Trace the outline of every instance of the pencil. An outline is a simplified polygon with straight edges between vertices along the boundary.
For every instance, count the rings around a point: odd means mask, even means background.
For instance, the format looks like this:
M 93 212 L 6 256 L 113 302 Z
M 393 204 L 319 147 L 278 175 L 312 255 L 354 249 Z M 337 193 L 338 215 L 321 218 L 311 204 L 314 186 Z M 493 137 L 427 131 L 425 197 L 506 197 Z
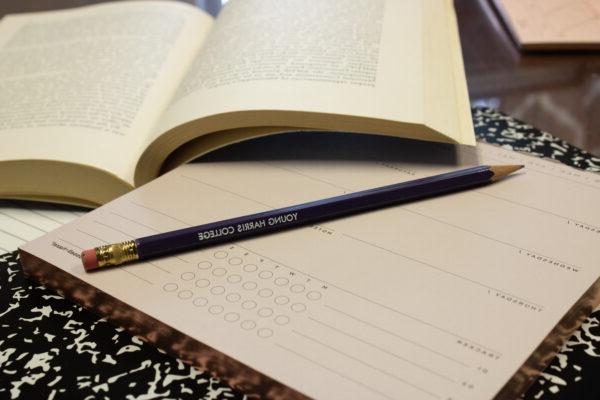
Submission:
M 145 260 L 161 256 L 237 240 L 365 211 L 474 187 L 494 182 L 523 167 L 522 165 L 506 165 L 492 166 L 483 165 L 463 169 L 438 175 L 333 197 L 292 206 L 158 234 L 124 242 L 106 245 L 82 251 L 81 258 L 85 270 L 90 271 L 106 267 L 119 265 L 139 260 Z

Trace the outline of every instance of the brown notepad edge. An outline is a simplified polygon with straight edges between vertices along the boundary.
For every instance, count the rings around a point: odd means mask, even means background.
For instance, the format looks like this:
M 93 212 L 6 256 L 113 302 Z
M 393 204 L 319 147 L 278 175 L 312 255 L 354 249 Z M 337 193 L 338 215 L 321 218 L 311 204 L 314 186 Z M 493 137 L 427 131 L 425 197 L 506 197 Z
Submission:
M 114 325 L 127 329 L 131 334 L 139 336 L 153 345 L 197 368 L 208 371 L 221 380 L 252 398 L 306 400 L 307 396 L 219 351 L 179 331 L 81 280 L 59 268 L 19 248 L 20 258 L 23 270 L 26 276 L 56 291 L 63 296 L 104 317 Z M 523 393 L 552 360 L 565 342 L 600 303 L 600 279 L 598 279 L 570 309 L 496 395 L 493 400 L 513 400 Z

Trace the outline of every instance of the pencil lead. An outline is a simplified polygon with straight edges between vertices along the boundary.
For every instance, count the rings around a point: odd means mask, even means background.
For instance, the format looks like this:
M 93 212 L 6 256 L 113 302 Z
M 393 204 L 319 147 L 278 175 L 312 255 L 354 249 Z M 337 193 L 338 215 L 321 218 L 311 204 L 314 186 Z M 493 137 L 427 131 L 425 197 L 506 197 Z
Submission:
M 494 182 L 501 179 L 506 176 L 524 167 L 524 165 L 496 165 L 494 166 L 490 166 L 490 170 L 493 172 L 493 176 L 491 180 Z

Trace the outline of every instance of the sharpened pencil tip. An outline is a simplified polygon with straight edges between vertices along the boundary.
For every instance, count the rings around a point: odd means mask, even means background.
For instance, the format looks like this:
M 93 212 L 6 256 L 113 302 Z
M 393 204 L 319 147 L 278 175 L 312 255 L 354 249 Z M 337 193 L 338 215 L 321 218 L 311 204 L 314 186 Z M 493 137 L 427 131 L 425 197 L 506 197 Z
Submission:
M 491 180 L 496 181 L 518 170 L 522 169 L 525 165 L 497 165 L 493 166 L 490 166 L 490 169 L 493 173 L 494 174 Z

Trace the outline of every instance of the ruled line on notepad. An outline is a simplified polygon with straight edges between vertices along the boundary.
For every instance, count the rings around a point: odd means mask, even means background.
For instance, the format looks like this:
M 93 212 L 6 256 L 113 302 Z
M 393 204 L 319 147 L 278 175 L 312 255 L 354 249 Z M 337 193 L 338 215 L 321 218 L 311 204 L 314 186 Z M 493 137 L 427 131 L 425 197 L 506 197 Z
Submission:
M 402 210 L 406 211 L 448 226 L 455 228 L 462 231 L 467 232 L 494 242 L 499 243 L 517 250 L 530 252 L 540 256 L 555 260 L 562 263 L 566 265 L 574 266 L 574 264 L 562 261 L 552 257 L 542 254 L 536 252 L 516 245 L 502 240 L 497 239 L 487 235 L 465 228 L 455 224 L 432 217 L 410 209 L 406 207 L 402 207 Z M 578 266 L 578 269 L 582 270 L 584 269 Z
M 60 204 L 48 203 L 42 203 L 42 206 L 44 209 L 32 207 L 27 201 L 7 200 L 14 204 L 15 208 L 26 209 L 43 217 L 62 225 L 67 222 L 66 221 L 57 220 L 43 213 L 45 211 L 52 213 L 57 213 L 70 214 L 75 217 L 79 217 L 85 214 L 85 213 L 74 211 L 69 206 Z M 73 220 L 74 218 L 70 216 L 68 220 Z
M 67 212 L 58 210 L 53 205 L 44 203 L 37 208 L 32 207 L 29 203 L 15 200 L 0 200 L 0 217 L 6 222 L 2 226 L 3 238 L 0 238 L 0 244 L 2 249 L 11 248 L 14 250 L 19 246 L 40 236 L 74 219 L 72 216 L 66 216 Z
M 299 332 L 298 330 L 292 329 L 293 333 L 306 339 L 312 342 L 324 347 L 345 357 L 355 361 L 363 365 L 406 385 L 418 390 L 423 393 L 427 394 L 432 397 L 439 399 L 440 397 L 439 395 L 428 390 L 403 378 L 391 373 L 390 372 L 371 364 L 355 356 L 349 354 L 333 346 L 323 342 L 305 333 Z
M 536 168 L 531 166 L 531 162 L 527 159 L 528 155 L 520 154 L 516 151 L 510 154 L 513 156 L 508 159 L 520 162 L 525 166 L 527 170 L 555 178 L 560 179 L 588 187 L 593 189 L 600 190 L 600 186 L 593 185 L 563 176 L 553 174 Z M 507 158 L 503 157 L 499 157 L 488 152 L 483 153 L 483 152 L 476 148 L 472 149 L 466 147 L 461 149 L 466 154 L 474 156 L 478 159 L 482 156 L 487 159 L 492 159 L 504 163 L 506 162 Z M 565 168 L 570 168 L 562 165 L 557 165 L 554 169 L 558 167 Z
M 298 269 L 255 251 L 236 242 L 235 245 L 247 251 L 269 260 L 286 268 L 308 277 L 318 282 L 320 282 L 355 297 L 410 319 L 428 326 L 455 338 L 463 340 L 476 345 L 484 349 L 501 356 L 500 352 L 481 344 L 476 341 L 470 339 L 446 329 L 418 318 L 399 310 L 383 304 L 354 292 L 336 285 L 332 283 Z
M 400 253 L 394 250 L 386 248 L 377 244 L 343 233 L 342 234 L 346 237 L 389 253 L 412 261 L 437 271 L 471 283 L 480 287 L 495 291 L 538 307 L 543 310 L 544 306 L 529 300 L 505 291 L 496 288 L 462 275 L 455 273 L 434 265 Z
M 92 234 L 82 230 L 78 228 L 75 230 L 81 233 L 91 237 L 100 241 L 106 244 L 109 242 L 96 236 Z
M 23 242 L 23 243 L 28 241 L 28 239 L 26 239 L 17 235 L 14 233 L 8 231 L 1 228 L 0 227 L 0 232 L 7 234 L 7 235 L 17 239 Z
M 275 207 L 255 199 L 253 199 L 235 192 L 214 185 L 200 180 L 196 178 L 188 176 L 182 174 L 180 177 L 187 179 L 218 190 L 252 202 L 262 205 L 270 209 L 274 209 Z
M 146 228 L 156 233 L 160 232 L 160 231 L 154 228 L 140 222 L 133 219 L 114 212 L 115 211 L 111 211 L 110 214 L 112 214 L 116 216 L 138 225 Z
M 546 210 L 542 209 L 532 206 L 499 196 L 488 193 L 487 192 L 474 190 L 473 192 L 482 195 L 494 198 L 503 201 L 526 208 L 546 214 L 554 216 L 568 221 L 572 221 L 580 224 L 589 226 L 600 229 L 600 227 L 585 222 L 579 221 L 573 218 L 562 215 Z
M 4 212 L 0 210 L 0 214 L 5 216 L 6 217 L 24 225 L 28 226 L 43 233 L 49 232 L 37 226 L 25 221 L 18 218 L 14 216 Z
M 129 201 L 129 203 L 133 205 L 161 215 L 169 218 L 180 223 L 185 225 L 189 227 L 193 225 L 185 221 L 179 219 L 163 212 L 144 205 L 133 201 Z
M 65 223 L 64 222 L 51 217 L 40 211 L 27 207 L 26 208 L 27 210 L 39 216 L 48 220 L 56 223 L 61 225 Z
M 149 261 L 146 261 L 146 263 L 150 265 L 159 270 L 169 274 L 172 274 L 172 272 L 166 269 L 165 269 L 154 263 Z
M 9 200 L 14 206 L 14 208 L 26 210 L 35 214 L 43 218 L 56 223 L 62 225 L 67 221 L 62 221 L 54 218 L 48 215 L 43 210 L 34 208 L 25 202 L 21 202 L 13 200 Z M 75 213 L 70 210 L 63 209 L 59 209 L 56 205 L 48 203 L 44 203 L 45 208 L 50 208 L 53 210 L 46 210 L 52 213 L 60 212 L 63 213 L 69 213 L 78 217 L 81 215 Z M 72 220 L 71 216 L 68 220 Z
M 74 247 L 80 250 L 83 250 L 83 247 L 80 246 L 73 243 L 62 238 L 58 237 L 57 239 Z
M 103 226 L 121 234 L 125 235 L 130 238 L 134 238 L 136 237 L 126 232 L 115 227 L 104 223 L 97 220 L 93 220 L 93 222 L 99 225 Z
M 370 303 L 376 305 L 400 315 L 425 325 L 452 336 L 458 339 L 461 339 L 476 345 L 484 349 L 501 356 L 501 353 L 489 347 L 482 345 L 475 341 L 455 333 L 447 329 L 413 316 L 409 314 L 389 306 L 370 299 L 358 294 L 337 286 L 331 285 L 337 289 L 345 292 Z
M 531 171 L 544 175 L 559 179 L 560 179 L 591 188 L 596 190 L 600 190 L 600 187 L 576 180 L 572 179 L 562 176 L 549 173 L 530 166 L 526 165 L 526 168 Z
M 413 340 L 403 336 L 395 332 L 389 330 L 350 314 L 345 311 L 341 310 L 329 305 L 325 304 L 324 307 L 341 314 L 356 321 L 366 325 L 397 338 L 420 348 L 431 353 L 468 368 L 471 366 L 464 362 L 453 357 L 449 356 L 431 348 Z
M 420 364 L 407 358 L 395 353 L 378 345 L 358 337 L 348 332 L 342 330 L 317 319 L 309 316 L 308 318 L 314 322 L 326 327 L 345 336 L 349 337 L 357 341 L 367 345 L 382 352 L 395 358 L 403 361 L 417 368 L 439 377 L 443 379 L 452 383 L 456 383 L 456 381 L 450 377 L 446 375 L 431 369 Z
M 79 212 L 71 210 L 69 205 L 53 203 L 48 203 L 48 206 L 54 209 L 54 210 L 63 212 L 71 214 L 77 217 L 84 215 L 84 213 Z
M 119 270 L 125 272 L 130 275 L 135 277 L 140 280 L 145 282 L 151 285 L 154 285 L 154 283 L 150 281 L 145 278 L 138 275 L 129 270 L 126 265 L 125 267 L 119 266 Z
M 296 174 L 317 182 L 323 183 L 342 190 L 345 192 L 350 192 L 354 190 L 331 182 L 313 176 L 308 174 L 306 174 L 291 168 L 287 168 L 282 166 L 271 163 L 266 162 L 262 162 L 262 164 L 275 168 Z
M 388 395 L 366 384 L 344 374 L 336 370 L 314 360 L 283 345 L 276 343 L 276 346 L 293 354 L 332 373 L 364 388 L 374 393 L 391 400 L 396 400 L 395 398 Z

